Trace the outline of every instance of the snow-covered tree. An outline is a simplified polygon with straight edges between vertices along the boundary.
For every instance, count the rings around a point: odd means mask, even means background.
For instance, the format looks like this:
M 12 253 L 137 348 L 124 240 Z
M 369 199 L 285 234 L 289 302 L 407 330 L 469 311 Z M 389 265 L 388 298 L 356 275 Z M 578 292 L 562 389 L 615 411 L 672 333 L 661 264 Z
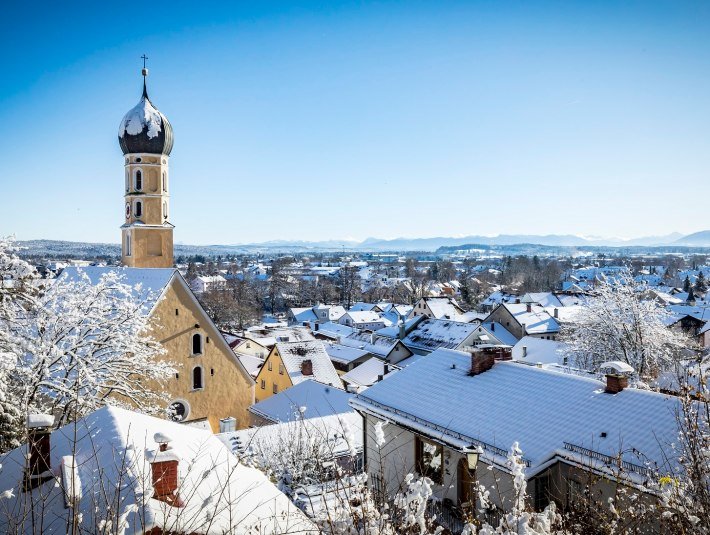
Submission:
M 13 340 L 9 334 L 10 327 L 35 306 L 35 301 L 38 290 L 38 276 L 35 269 L 17 255 L 19 249 L 12 237 L 0 237 L 0 452 L 16 447 L 21 443 L 23 436 L 23 415 L 17 397 L 17 393 L 12 390 L 15 361 L 13 350 Z
M 108 272 L 95 284 L 84 274 L 74 281 L 61 277 L 29 302 L 21 303 L 13 297 L 0 326 L 4 354 L 12 357 L 7 363 L 11 370 L 4 385 L 13 403 L 25 410 L 56 413 L 58 425 L 85 414 L 107 403 L 139 408 L 147 412 L 158 412 L 162 394 L 151 390 L 148 382 L 159 382 L 175 372 L 169 363 L 155 359 L 165 350 L 151 335 L 146 306 L 147 297 L 139 289 L 123 283 L 119 272 Z
M 607 361 L 620 360 L 632 366 L 642 378 L 653 378 L 663 369 L 672 364 L 683 351 L 692 345 L 690 339 L 678 330 L 669 328 L 670 313 L 660 304 L 653 300 L 643 298 L 631 277 L 623 277 L 615 282 L 603 281 L 595 287 L 595 295 L 588 298 L 574 322 L 563 329 L 561 338 L 565 343 L 565 351 L 575 365 L 584 369 L 597 370 L 599 365 Z

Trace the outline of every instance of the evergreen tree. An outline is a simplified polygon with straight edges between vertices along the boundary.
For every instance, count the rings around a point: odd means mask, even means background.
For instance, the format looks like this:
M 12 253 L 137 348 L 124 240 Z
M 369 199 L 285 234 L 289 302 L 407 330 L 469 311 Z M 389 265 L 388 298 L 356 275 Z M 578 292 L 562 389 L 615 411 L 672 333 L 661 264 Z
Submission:
M 694 287 L 696 291 L 701 292 L 706 292 L 708 288 L 706 279 L 703 272 L 701 271 L 700 271 L 697 277 Z
M 685 292 L 689 292 L 691 287 L 691 282 L 688 275 L 686 277 L 683 284 L 683 291 Z

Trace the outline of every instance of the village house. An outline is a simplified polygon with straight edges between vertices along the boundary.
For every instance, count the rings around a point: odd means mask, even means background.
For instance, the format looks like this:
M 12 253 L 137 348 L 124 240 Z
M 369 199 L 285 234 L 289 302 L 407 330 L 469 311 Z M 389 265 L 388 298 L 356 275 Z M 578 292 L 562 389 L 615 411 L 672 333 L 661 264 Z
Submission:
M 559 309 L 551 315 L 540 305 L 529 303 L 504 303 L 495 308 L 482 323 L 489 323 L 494 322 L 503 325 L 517 340 L 527 335 L 554 340 L 558 337 L 560 330 L 559 322 L 553 316 L 558 313 Z
M 454 320 L 464 314 L 464 310 L 459 306 L 455 299 L 448 297 L 422 297 L 415 304 L 409 314 L 408 319 L 413 317 L 424 316 L 436 319 L 450 319 Z
M 211 291 L 217 291 L 226 289 L 227 285 L 227 280 L 221 275 L 200 275 L 191 280 L 190 285 L 191 289 L 197 294 L 205 293 Z
M 402 337 L 401 341 L 412 353 L 421 355 L 429 353 L 439 348 L 457 349 L 474 345 L 478 338 L 477 332 L 480 325 L 478 321 L 471 323 L 466 323 L 449 320 L 431 319 L 425 316 L 418 316 L 410 323 L 405 324 L 406 336 Z M 382 330 L 377 334 L 387 333 L 391 335 L 393 328 Z
M 373 356 L 367 350 L 333 343 L 325 343 L 325 349 L 338 373 L 344 373 L 349 371 L 361 364 Z
M 156 358 L 173 363 L 178 370 L 173 377 L 161 383 L 152 383 L 148 386 L 155 391 L 164 391 L 169 399 L 165 409 L 171 409 L 171 417 L 177 421 L 195 424 L 202 423 L 217 433 L 226 425 L 244 427 L 249 423 L 247 409 L 254 401 L 255 382 L 194 295 L 183 277 L 176 269 L 168 268 L 68 267 L 62 273 L 59 279 L 76 280 L 85 277 L 93 284 L 98 283 L 103 275 L 111 271 L 119 272 L 123 282 L 134 288 L 134 298 L 145 303 L 143 309 L 152 328 L 151 335 L 165 348 L 165 353 Z
M 260 402 L 299 383 L 309 379 L 337 388 L 342 388 L 342 383 L 337 372 L 326 351 L 323 342 L 315 340 L 310 341 L 288 342 L 277 342 L 267 357 L 256 378 L 256 401 Z
M 52 431 L 53 417 L 44 415 L 29 415 L 29 443 L 0 456 L 0 478 L 4 483 L 3 505 L 0 514 L 0 532 L 21 534 L 48 533 L 98 533 L 103 525 L 113 533 L 116 526 L 125 525 L 130 533 L 153 535 L 161 534 L 186 535 L 234 533 L 239 534 L 257 533 L 269 535 L 318 533 L 315 526 L 262 472 L 243 464 L 210 432 L 114 407 L 104 407 L 73 423 Z
M 374 492 L 390 497 L 399 490 L 407 473 L 418 473 L 434 481 L 434 497 L 439 503 L 480 515 L 472 506 L 476 498 L 476 481 L 491 491 L 489 497 L 500 510 L 509 511 L 513 500 L 511 474 L 505 463 L 508 451 L 516 441 L 522 449 L 529 492 L 535 509 L 540 511 L 552 500 L 563 510 L 579 499 L 586 483 L 603 499 L 614 494 L 616 476 L 627 486 L 655 482 L 656 476 L 677 467 L 668 465 L 665 437 L 671 442 L 677 434 L 676 412 L 680 405 L 676 397 L 626 387 L 626 376 L 615 372 L 607 375 L 606 382 L 497 358 L 510 358 L 510 353 L 494 348 L 469 352 L 440 349 L 366 389 L 352 399 L 350 404 L 365 417 L 365 464 Z
M 336 322 L 346 313 L 344 306 L 336 305 L 319 304 L 313 307 L 297 308 L 290 308 L 287 314 L 287 318 L 290 325 L 301 325 L 306 326 L 311 322 L 321 323 Z
M 402 340 L 395 337 L 384 336 L 377 333 L 357 332 L 340 339 L 340 344 L 346 346 L 363 350 L 374 356 L 391 364 L 395 364 L 411 356 L 413 352 L 403 344 Z
M 385 320 L 380 314 L 374 311 L 353 311 L 351 310 L 339 318 L 338 323 L 361 330 L 366 330 L 375 331 L 383 328 L 391 324 L 389 320 Z

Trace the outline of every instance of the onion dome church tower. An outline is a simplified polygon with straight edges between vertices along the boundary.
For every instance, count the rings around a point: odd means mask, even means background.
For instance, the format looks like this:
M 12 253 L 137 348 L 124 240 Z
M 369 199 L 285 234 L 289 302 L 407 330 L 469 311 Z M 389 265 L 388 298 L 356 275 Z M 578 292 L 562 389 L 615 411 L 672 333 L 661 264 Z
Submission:
M 125 220 L 122 226 L 122 265 L 130 267 L 155 268 L 173 268 L 173 226 L 169 221 L 169 174 L 168 163 L 173 144 L 173 130 L 168 120 L 151 102 L 147 94 L 146 79 L 148 72 L 144 62 L 143 74 L 143 93 L 139 103 L 126 114 L 120 124 L 118 138 L 124 156 L 125 178 Z

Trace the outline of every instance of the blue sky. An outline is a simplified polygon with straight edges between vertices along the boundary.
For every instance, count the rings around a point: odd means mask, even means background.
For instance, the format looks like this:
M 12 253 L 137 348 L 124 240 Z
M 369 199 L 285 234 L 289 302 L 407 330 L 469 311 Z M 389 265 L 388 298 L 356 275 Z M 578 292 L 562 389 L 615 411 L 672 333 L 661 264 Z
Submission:
M 508 233 L 552 233 L 626 237 L 710 229 L 705 207 L 710 184 L 710 2 L 323 2 L 315 3 L 149 2 L 123 3 L 13 3 L 5 6 L 0 23 L 0 181 L 5 201 L 0 217 L 0 232 L 23 239 L 44 238 L 118 243 L 123 215 L 123 167 L 116 136 L 120 119 L 141 97 L 140 55 L 149 55 L 149 94 L 173 124 L 176 139 L 171 161 L 171 215 L 176 241 L 195 244 L 252 242 L 277 239 L 309 240 L 447 236 Z

